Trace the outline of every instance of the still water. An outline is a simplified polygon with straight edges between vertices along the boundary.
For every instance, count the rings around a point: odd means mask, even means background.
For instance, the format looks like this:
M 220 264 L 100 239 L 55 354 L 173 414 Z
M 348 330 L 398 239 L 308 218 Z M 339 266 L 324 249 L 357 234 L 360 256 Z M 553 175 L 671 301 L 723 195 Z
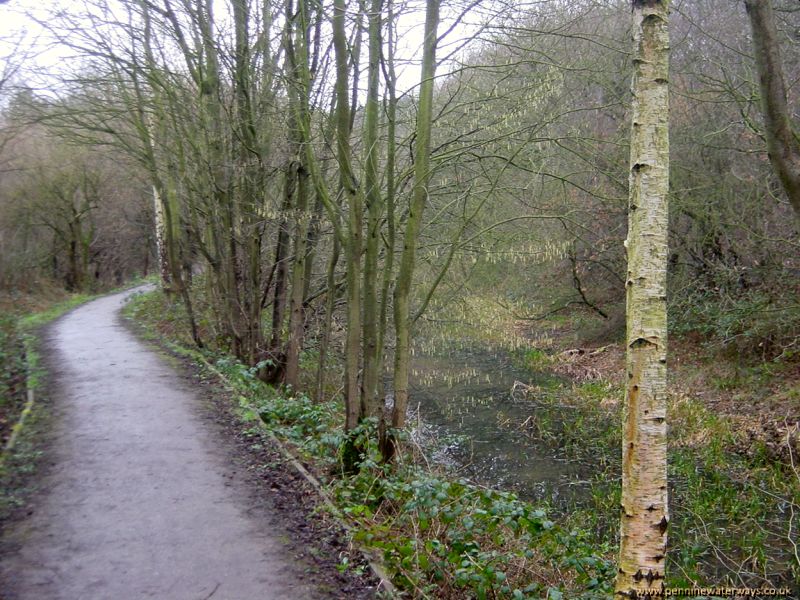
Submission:
M 427 446 L 433 448 L 433 461 L 445 464 L 480 484 L 512 491 L 529 500 L 547 500 L 563 510 L 586 491 L 587 467 L 561 458 L 557 447 L 546 445 L 525 434 L 522 425 L 530 418 L 535 418 L 536 401 L 513 391 L 515 382 L 541 385 L 547 376 L 535 374 L 514 365 L 505 352 L 488 349 L 459 349 L 446 353 L 416 354 L 412 362 L 410 420 L 418 424 L 414 434 Z

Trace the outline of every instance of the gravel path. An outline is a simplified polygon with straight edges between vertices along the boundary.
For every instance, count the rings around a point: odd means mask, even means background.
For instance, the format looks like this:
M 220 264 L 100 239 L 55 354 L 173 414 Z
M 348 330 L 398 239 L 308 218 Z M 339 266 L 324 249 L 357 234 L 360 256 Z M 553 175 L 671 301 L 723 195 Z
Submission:
M 135 338 L 121 323 L 118 311 L 131 291 L 96 300 L 68 314 L 50 328 L 49 364 L 54 367 L 49 386 L 57 411 L 48 472 L 31 516 L 11 527 L 3 541 L 7 548 L 0 566 L 0 598 L 35 600 L 131 600 L 150 597 L 160 600 L 219 600 L 302 599 L 325 596 L 310 583 L 303 583 L 302 566 L 295 565 L 280 530 L 257 516 L 245 493 L 231 476 L 224 449 L 198 411 L 200 399 L 163 359 Z

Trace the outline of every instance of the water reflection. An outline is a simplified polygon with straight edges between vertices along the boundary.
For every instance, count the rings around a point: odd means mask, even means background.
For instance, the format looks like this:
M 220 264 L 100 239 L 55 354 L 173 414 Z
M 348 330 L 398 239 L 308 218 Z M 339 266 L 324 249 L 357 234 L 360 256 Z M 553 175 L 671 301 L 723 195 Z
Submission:
M 456 349 L 447 353 L 416 353 L 412 362 L 411 395 L 412 411 L 419 411 L 419 416 L 412 415 L 411 420 L 417 419 L 416 437 L 427 440 L 435 449 L 434 460 L 449 465 L 479 483 L 517 492 L 520 496 L 529 500 L 547 500 L 564 510 L 585 491 L 581 481 L 585 479 L 586 467 L 559 457 L 558 448 L 546 445 L 523 434 L 518 428 L 537 411 L 534 400 L 511 392 L 515 382 L 543 385 L 545 376 L 535 377 L 523 369 L 515 367 L 508 356 L 501 351 Z

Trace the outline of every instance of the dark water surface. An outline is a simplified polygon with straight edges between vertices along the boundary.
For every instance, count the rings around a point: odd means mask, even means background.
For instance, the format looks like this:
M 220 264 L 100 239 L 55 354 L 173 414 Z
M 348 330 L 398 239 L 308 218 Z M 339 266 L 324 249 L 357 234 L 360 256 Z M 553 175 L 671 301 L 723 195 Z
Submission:
M 514 491 L 527 500 L 548 500 L 558 507 L 565 508 L 586 492 L 585 480 L 589 474 L 586 466 L 560 458 L 558 448 L 548 446 L 526 434 L 520 426 L 530 418 L 535 418 L 536 402 L 512 391 L 515 383 L 546 385 L 552 382 L 514 365 L 506 352 L 488 349 L 459 349 L 450 352 L 415 354 L 412 365 L 410 409 L 419 413 L 417 435 L 437 449 L 433 454 L 434 460 L 451 466 L 471 479 L 488 486 Z

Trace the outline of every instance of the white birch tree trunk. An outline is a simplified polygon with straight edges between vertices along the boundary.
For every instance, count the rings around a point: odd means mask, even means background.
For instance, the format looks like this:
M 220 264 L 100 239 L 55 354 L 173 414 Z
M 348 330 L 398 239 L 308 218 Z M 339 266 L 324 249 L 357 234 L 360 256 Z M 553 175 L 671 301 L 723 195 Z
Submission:
M 166 291 L 171 290 L 172 283 L 171 270 L 168 252 L 166 227 L 164 215 L 164 210 L 161 197 L 158 189 L 155 185 L 152 187 L 154 204 L 154 217 L 155 235 L 158 264 L 162 288 Z
M 668 209 L 669 169 L 668 102 L 669 39 L 668 24 L 669 0 L 632 0 L 634 53 L 633 98 L 629 192 L 629 226 L 626 244 L 628 256 L 627 290 L 627 382 L 623 436 L 622 501 L 620 555 L 615 598 L 635 598 L 638 591 L 662 589 L 664 584 L 668 515 L 666 397 L 666 360 L 667 326 L 666 293 L 668 250 Z

